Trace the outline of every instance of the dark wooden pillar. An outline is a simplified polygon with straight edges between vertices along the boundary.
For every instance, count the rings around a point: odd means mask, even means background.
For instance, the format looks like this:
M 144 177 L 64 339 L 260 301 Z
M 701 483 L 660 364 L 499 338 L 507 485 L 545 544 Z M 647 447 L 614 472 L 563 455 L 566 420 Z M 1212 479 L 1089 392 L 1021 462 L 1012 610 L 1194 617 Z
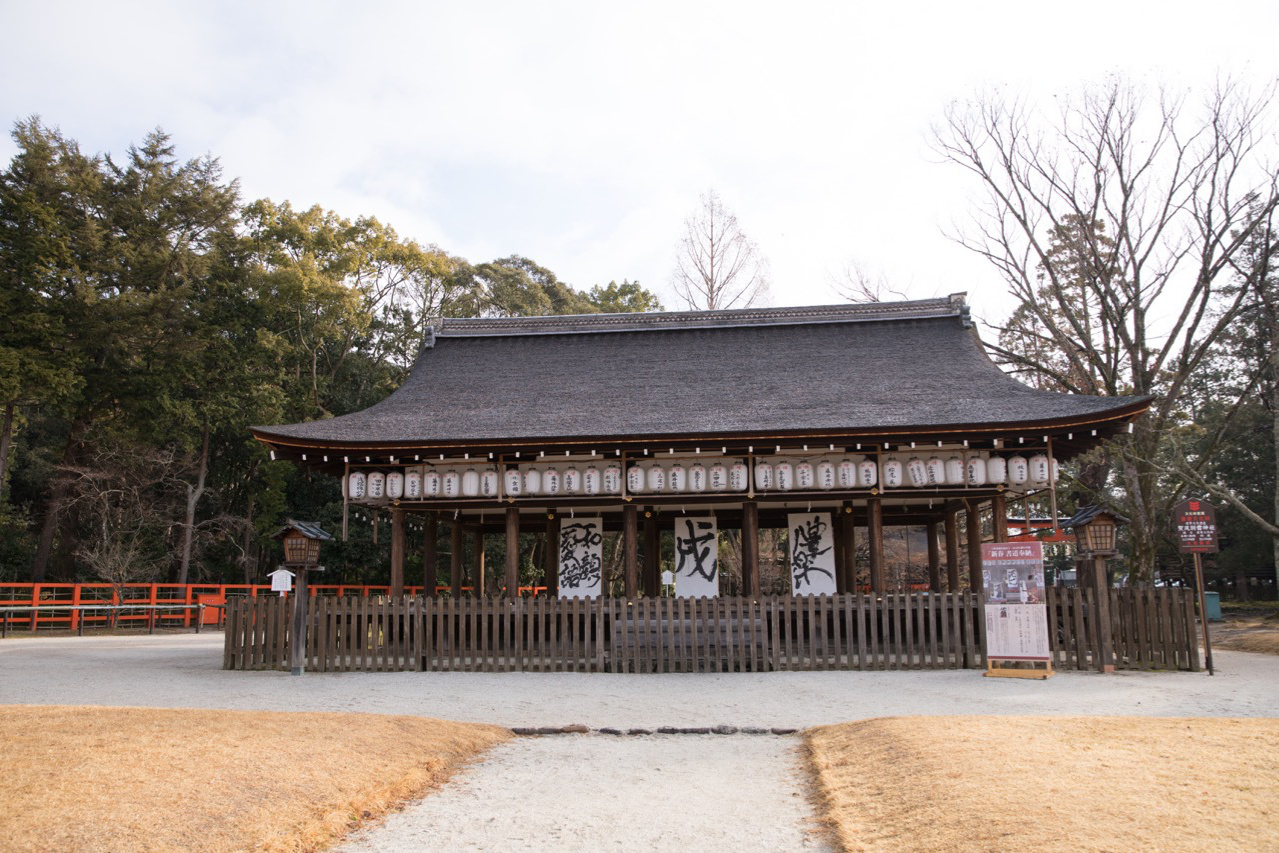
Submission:
M 463 553 L 462 530 L 460 521 L 454 519 L 451 523 L 450 532 L 450 590 L 452 596 L 457 597 L 461 595 L 462 589 L 462 569 Z
M 555 510 L 551 509 L 547 511 L 545 562 L 545 585 L 547 589 L 547 594 L 553 597 L 558 597 L 560 533 L 560 520 L 558 514 Z
M 844 591 L 854 593 L 858 592 L 856 565 L 856 530 L 855 515 L 851 505 L 847 505 L 842 509 L 843 527 L 841 532 L 844 560 L 843 569 L 845 578 Z
M 658 597 L 660 593 L 660 530 L 657 519 L 651 507 L 645 511 L 644 526 L 644 553 L 643 594 L 652 597 Z
M 930 591 L 937 593 L 942 591 L 941 584 L 940 561 L 940 549 L 938 539 L 938 523 L 934 521 L 929 521 L 926 526 L 926 535 L 928 551 L 928 564 Z
M 983 587 L 982 580 L 981 534 L 979 504 L 975 502 L 966 505 L 965 514 L 966 533 L 969 568 L 969 575 L 970 591 L 975 593 L 981 592 Z
M 506 595 L 512 597 L 519 596 L 520 534 L 520 513 L 517 507 L 511 506 L 506 509 L 506 542 L 505 581 Z
M 632 504 L 628 504 L 623 507 L 623 542 L 624 593 L 627 598 L 635 598 L 638 594 L 638 562 L 637 558 L 638 534 L 638 515 L 637 508 Z
M 959 549 L 958 512 L 954 509 L 948 509 L 945 516 L 946 557 L 947 569 L 947 591 L 953 593 L 959 591 Z
M 741 536 L 742 562 L 742 595 L 757 599 L 760 595 L 758 503 L 754 501 L 745 501 L 743 505 Z
M 1006 496 L 1001 493 L 992 497 L 991 502 L 993 518 L 993 541 L 997 543 L 1008 543 L 1007 517 Z
M 877 595 L 884 595 L 886 588 L 883 568 L 884 558 L 884 549 L 882 507 L 881 498 L 872 496 L 868 500 L 868 516 L 867 521 L 870 570 L 870 583 L 873 593 Z
M 482 528 L 476 528 L 473 533 L 473 540 L 474 562 L 472 574 L 472 595 L 476 597 L 483 597 L 485 592 L 486 555 L 484 534 Z
M 435 512 L 428 512 L 424 520 L 424 533 L 422 553 L 423 563 L 423 578 L 424 594 L 433 598 L 436 594 L 436 588 L 438 584 L 438 518 Z
M 846 524 L 846 520 L 841 512 L 837 511 L 832 515 L 832 531 L 836 594 L 841 594 L 847 591 L 846 582 L 844 545 L 843 530 Z
M 389 596 L 400 597 L 404 595 L 405 532 L 405 511 L 399 507 L 391 509 L 390 578 Z

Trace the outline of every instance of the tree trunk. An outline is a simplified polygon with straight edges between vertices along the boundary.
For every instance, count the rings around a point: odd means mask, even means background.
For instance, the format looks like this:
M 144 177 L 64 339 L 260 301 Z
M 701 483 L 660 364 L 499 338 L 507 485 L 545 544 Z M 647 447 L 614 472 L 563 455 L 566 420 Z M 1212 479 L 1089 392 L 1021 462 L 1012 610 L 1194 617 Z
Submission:
M 61 506 L 66 499 L 69 487 L 69 480 L 65 474 L 60 474 L 56 478 L 46 503 L 40 536 L 32 567 L 32 583 L 41 583 L 45 580 L 48 564 L 52 553 L 55 534 L 57 530 Z M 81 429 L 74 426 L 69 434 L 62 458 L 62 466 L 71 465 L 75 459 Z
M 178 583 L 184 585 L 188 583 L 196 509 L 205 489 L 208 463 L 209 437 L 209 428 L 206 422 L 203 430 L 202 443 L 197 481 L 195 485 L 187 484 L 187 495 Z
M 246 513 L 246 523 L 244 528 L 242 553 L 243 567 L 243 581 L 245 585 L 251 584 L 256 564 L 256 546 L 254 533 L 253 520 L 255 505 L 255 494 L 251 491 L 247 494 Z
M 7 474 L 7 464 L 9 455 L 13 424 L 15 406 L 14 402 L 7 402 L 4 407 L 3 421 L 0 425 L 0 501 L 3 497 Z

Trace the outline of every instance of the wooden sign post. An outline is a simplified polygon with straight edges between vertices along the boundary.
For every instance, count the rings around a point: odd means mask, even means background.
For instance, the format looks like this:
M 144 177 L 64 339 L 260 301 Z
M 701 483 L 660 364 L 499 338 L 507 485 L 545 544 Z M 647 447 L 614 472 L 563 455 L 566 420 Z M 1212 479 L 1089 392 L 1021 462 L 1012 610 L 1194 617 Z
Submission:
M 1198 499 L 1189 499 L 1177 505 L 1173 510 L 1174 523 L 1181 553 L 1191 553 L 1193 557 L 1205 651 L 1205 664 L 1210 677 L 1214 671 L 1205 600 L 1201 553 L 1218 553 L 1219 547 L 1214 506 Z

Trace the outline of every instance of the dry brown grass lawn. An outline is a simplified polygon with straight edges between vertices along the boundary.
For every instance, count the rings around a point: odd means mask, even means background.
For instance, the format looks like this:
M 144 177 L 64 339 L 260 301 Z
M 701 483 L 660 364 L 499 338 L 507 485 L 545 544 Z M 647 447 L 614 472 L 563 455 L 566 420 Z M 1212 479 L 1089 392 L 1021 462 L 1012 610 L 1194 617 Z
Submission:
M 1258 603 L 1254 604 L 1240 604 L 1224 609 L 1226 621 L 1212 625 L 1209 629 L 1213 647 L 1227 649 L 1279 655 L 1279 609 L 1275 608 L 1274 603 Z
M 511 736 L 506 729 L 405 716 L 50 706 L 0 706 L 0 752 L 4 769 L 0 784 L 0 847 L 7 851 L 157 851 L 312 850 L 345 833 L 358 821 L 370 819 L 438 785 L 470 758 Z
M 813 729 L 806 735 L 826 816 L 846 850 L 1161 850 L 1279 850 L 1279 719 L 1064 718 L 1036 717 L 910 717 L 874 719 Z

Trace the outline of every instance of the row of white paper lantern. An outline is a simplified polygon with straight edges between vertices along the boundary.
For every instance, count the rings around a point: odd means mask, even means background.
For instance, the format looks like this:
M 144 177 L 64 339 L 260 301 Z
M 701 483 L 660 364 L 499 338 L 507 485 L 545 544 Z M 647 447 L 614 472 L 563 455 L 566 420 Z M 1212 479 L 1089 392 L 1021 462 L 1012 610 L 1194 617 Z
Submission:
M 762 492 L 872 488 L 882 482 L 885 488 L 1000 485 L 1042 487 L 1058 477 L 1059 465 L 1044 454 L 1005 457 L 973 454 L 966 457 L 888 458 L 881 463 L 866 458 L 796 462 L 757 460 L 754 472 L 755 489 Z M 353 473 L 348 477 L 348 497 L 360 499 L 498 498 L 498 472 L 490 467 L 479 471 L 438 470 Z M 747 491 L 749 476 L 745 462 L 739 460 L 728 466 L 717 462 L 708 468 L 700 464 L 633 466 L 625 474 L 628 494 Z M 621 467 L 611 464 L 602 470 L 592 465 L 581 471 L 572 465 L 562 471 L 555 467 L 506 470 L 503 482 L 506 496 L 538 495 L 621 494 Z

